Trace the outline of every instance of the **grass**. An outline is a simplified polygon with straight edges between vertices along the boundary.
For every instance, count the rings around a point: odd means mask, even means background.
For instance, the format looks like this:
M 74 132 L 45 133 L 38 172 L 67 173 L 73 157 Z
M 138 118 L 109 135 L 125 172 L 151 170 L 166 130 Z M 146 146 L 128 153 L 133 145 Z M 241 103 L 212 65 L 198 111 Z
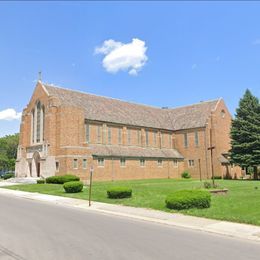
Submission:
M 176 212 L 165 207 L 165 199 L 168 194 L 175 190 L 188 189 L 194 189 L 201 188 L 204 184 L 197 180 L 152 179 L 154 180 L 138 180 L 126 181 L 104 182 L 94 182 L 93 185 L 92 199 L 95 201 L 139 207 L 148 208 L 170 212 Z M 177 211 L 184 214 L 215 219 L 258 225 L 260 226 L 260 182 L 256 181 L 228 180 L 215 180 L 221 187 L 230 189 L 227 195 L 212 195 L 212 200 L 211 207 L 207 209 L 194 209 Z M 9 189 L 33 192 L 83 199 L 88 199 L 88 188 L 84 187 L 83 192 L 72 194 L 68 194 L 64 192 L 62 185 L 52 184 L 30 184 L 28 185 L 21 185 L 5 187 Z M 122 199 L 107 199 L 106 190 L 114 186 L 124 186 L 131 187 L 133 191 L 133 195 L 132 198 Z

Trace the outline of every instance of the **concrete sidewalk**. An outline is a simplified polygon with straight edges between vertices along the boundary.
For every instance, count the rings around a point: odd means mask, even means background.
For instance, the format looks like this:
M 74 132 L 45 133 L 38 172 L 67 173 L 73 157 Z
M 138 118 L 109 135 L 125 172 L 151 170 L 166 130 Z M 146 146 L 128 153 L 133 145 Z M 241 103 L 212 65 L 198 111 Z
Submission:
M 260 227 L 246 224 L 242 224 L 196 217 L 173 213 L 169 213 L 155 210 L 131 207 L 97 202 L 93 202 L 91 207 L 88 206 L 88 201 L 84 200 L 42 194 L 11 190 L 0 188 L 0 194 L 18 197 L 22 198 L 51 203 L 63 206 L 78 208 L 88 211 L 94 211 L 106 214 L 110 214 L 118 216 L 153 222 L 168 225 L 197 230 L 219 234 L 237 238 L 251 240 L 260 242 Z

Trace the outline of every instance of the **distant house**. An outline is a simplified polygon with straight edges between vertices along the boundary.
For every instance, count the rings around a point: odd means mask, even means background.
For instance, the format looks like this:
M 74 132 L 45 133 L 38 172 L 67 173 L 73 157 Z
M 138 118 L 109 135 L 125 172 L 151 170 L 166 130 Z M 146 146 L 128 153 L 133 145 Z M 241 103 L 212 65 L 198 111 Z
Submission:
M 230 140 L 229 136 L 231 120 L 231 116 L 223 100 L 219 99 L 177 108 L 160 108 L 132 103 L 110 98 L 80 92 L 57 87 L 43 83 L 39 81 L 36 86 L 29 103 L 23 111 L 20 132 L 20 140 L 16 165 L 16 176 L 23 177 L 45 177 L 70 173 L 78 175 L 83 180 L 88 179 L 90 167 L 94 167 L 94 179 L 101 180 L 135 179 L 156 178 L 180 178 L 183 171 L 187 169 L 193 178 L 212 178 L 212 164 L 215 175 L 219 176 L 230 175 L 240 177 L 241 171 L 238 167 L 231 167 L 226 155 L 230 147 Z M 210 147 L 215 146 L 212 155 L 213 160 L 211 165 Z

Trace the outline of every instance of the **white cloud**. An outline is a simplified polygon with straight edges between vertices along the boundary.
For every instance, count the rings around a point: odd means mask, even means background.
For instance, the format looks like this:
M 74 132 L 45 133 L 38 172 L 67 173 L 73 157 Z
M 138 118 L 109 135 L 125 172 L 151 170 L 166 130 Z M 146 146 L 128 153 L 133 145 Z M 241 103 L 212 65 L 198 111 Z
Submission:
M 197 69 L 197 67 L 198 67 L 196 63 L 194 63 L 191 68 L 193 70 Z
M 260 39 L 256 39 L 256 40 L 251 43 L 254 45 L 260 45 Z
M 145 42 L 139 39 L 135 38 L 131 40 L 132 42 L 124 44 L 125 43 L 115 41 L 111 39 L 104 41 L 103 46 L 95 48 L 95 54 L 104 54 L 105 56 L 102 62 L 103 66 L 107 72 L 112 73 L 116 73 L 121 70 L 126 71 L 131 75 L 137 75 L 138 73 L 146 63 L 148 59 L 145 53 L 146 53 L 147 47 L 145 46 Z
M 6 120 L 10 121 L 14 120 L 18 120 L 20 119 L 22 114 L 21 112 L 17 112 L 13 109 L 11 108 L 10 108 L 0 111 L 0 120 Z

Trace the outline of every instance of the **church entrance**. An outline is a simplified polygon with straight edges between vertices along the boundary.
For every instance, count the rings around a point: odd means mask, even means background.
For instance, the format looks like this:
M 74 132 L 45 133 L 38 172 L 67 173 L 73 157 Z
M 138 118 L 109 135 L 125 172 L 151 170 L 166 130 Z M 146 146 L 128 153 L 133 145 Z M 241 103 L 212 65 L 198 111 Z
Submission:
M 41 160 L 39 152 L 35 152 L 33 156 L 32 169 L 32 177 L 40 177 L 41 173 L 41 165 L 40 158 Z

